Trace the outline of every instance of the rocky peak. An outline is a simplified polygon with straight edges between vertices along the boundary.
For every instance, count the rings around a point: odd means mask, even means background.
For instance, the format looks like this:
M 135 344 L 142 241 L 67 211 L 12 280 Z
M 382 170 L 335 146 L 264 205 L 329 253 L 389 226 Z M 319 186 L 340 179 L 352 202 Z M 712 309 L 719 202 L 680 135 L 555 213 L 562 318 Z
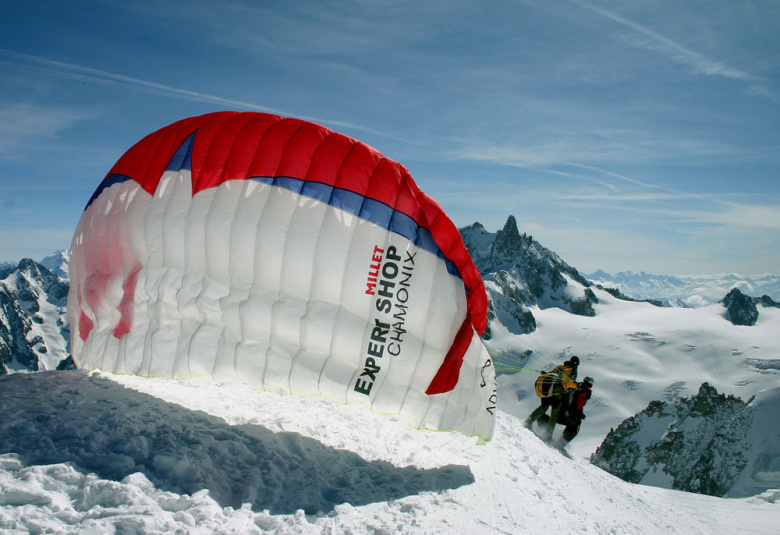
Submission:
M 765 295 L 760 298 L 751 297 L 745 294 L 735 287 L 721 301 L 727 310 L 726 316 L 734 325 L 749 326 L 755 325 L 759 317 L 759 312 L 757 306 L 759 303 L 764 307 L 771 307 L 780 308 L 780 304 L 777 303 L 768 296 Z
M 765 295 L 760 298 L 760 300 L 761 304 L 766 307 L 769 307 L 780 308 L 780 304 L 775 301 L 770 297 L 766 295 Z
M 627 481 L 719 496 L 738 491 L 733 488 L 739 477 L 751 479 L 756 472 L 748 453 L 753 449 L 749 443 L 757 428 L 765 426 L 760 422 L 754 423 L 755 405 L 761 405 L 761 411 L 768 410 L 774 414 L 775 409 L 770 405 L 777 397 L 777 393 L 759 404 L 743 401 L 737 397 L 720 393 L 708 383 L 703 383 L 696 395 L 680 399 L 672 403 L 652 401 L 645 410 L 623 422 L 610 432 L 591 458 L 592 463 Z M 776 447 L 768 443 L 769 450 Z
M 494 265 L 500 265 L 511 261 L 518 258 L 522 254 L 523 240 L 518 230 L 516 220 L 514 216 L 510 215 L 502 229 L 496 233 L 491 255 Z
M 751 326 L 755 324 L 758 318 L 758 311 L 754 300 L 744 294 L 737 288 L 733 288 L 724 298 L 722 301 L 727 310 L 728 319 L 735 325 Z
M 50 271 L 45 267 L 30 259 L 24 259 L 12 270 L 5 270 L 0 285 L 0 375 L 11 369 L 23 369 L 32 371 L 40 369 L 51 369 L 67 356 L 69 338 L 68 323 L 66 315 L 66 302 L 69 286 L 68 281 Z
M 489 300 L 489 321 L 499 320 L 510 332 L 518 334 L 535 330 L 536 323 L 528 306 L 558 307 L 579 315 L 591 316 L 595 314 L 592 304 L 598 301 L 590 288 L 590 283 L 553 252 L 545 248 L 531 237 L 519 231 L 515 217 L 510 215 L 502 229 L 495 233 L 488 232 L 479 222 L 460 230 L 464 243 L 483 277 Z
M 14 299 L 26 302 L 34 302 L 43 296 L 44 299 L 59 300 L 66 298 L 69 285 L 63 278 L 53 273 L 47 268 L 31 259 L 25 258 L 18 265 L 16 269 L 6 274 L 5 278 L 0 283 L 5 288 L 7 293 Z

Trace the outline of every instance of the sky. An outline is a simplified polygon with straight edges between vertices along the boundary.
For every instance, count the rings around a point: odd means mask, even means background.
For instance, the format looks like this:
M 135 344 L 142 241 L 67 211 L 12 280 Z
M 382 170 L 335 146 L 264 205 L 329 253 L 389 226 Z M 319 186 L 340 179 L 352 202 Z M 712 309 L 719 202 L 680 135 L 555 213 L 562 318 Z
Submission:
M 86 202 L 117 159 L 140 138 L 179 119 L 219 110 L 261 111 L 310 120 L 363 141 L 406 166 L 422 189 L 436 199 L 459 227 L 479 222 L 490 231 L 501 229 L 511 213 L 520 228 L 582 272 L 631 270 L 667 275 L 780 272 L 780 5 L 777 1 L 563 0 L 553 2 L 472 0 L 295 2 L 235 0 L 174 2 L 93 0 L 23 2 L 0 0 L 0 260 L 39 259 L 68 246 Z

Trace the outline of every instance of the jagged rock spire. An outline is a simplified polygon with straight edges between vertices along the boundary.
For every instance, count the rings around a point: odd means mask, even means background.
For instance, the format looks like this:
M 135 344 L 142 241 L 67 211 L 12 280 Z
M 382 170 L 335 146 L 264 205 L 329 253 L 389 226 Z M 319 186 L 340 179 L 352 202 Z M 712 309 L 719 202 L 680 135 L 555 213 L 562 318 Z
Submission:
M 495 233 L 487 232 L 482 225 L 477 223 L 460 230 L 464 243 L 483 277 L 488 295 L 489 305 L 488 317 L 490 322 L 498 318 L 509 331 L 517 334 L 532 332 L 536 327 L 535 319 L 527 307 L 538 306 L 542 297 L 544 306 L 555 306 L 579 315 L 594 316 L 593 304 L 598 301 L 590 288 L 590 284 L 573 268 L 569 266 L 553 252 L 545 248 L 531 237 L 519 231 L 515 217 L 510 215 L 502 229 Z M 581 293 L 581 297 L 576 297 L 576 293 Z
M 522 238 L 518 230 L 516 220 L 514 216 L 510 214 L 502 230 L 498 231 L 493 245 L 492 254 L 494 264 L 499 265 L 510 261 L 517 258 L 522 253 Z

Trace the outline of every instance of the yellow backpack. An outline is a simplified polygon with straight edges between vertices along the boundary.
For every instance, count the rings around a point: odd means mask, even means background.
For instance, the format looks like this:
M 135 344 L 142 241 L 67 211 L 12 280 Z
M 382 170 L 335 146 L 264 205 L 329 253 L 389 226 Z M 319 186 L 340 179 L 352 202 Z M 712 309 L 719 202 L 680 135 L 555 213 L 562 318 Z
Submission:
M 536 395 L 541 398 L 545 398 L 551 396 L 555 393 L 553 388 L 556 382 L 560 383 L 560 378 L 555 370 L 551 372 L 544 372 L 536 379 L 535 386 Z
M 537 396 L 544 398 L 559 394 L 563 391 L 563 385 L 562 383 L 564 376 L 570 377 L 572 369 L 564 365 L 560 365 L 549 372 L 544 372 L 535 380 L 535 389 Z

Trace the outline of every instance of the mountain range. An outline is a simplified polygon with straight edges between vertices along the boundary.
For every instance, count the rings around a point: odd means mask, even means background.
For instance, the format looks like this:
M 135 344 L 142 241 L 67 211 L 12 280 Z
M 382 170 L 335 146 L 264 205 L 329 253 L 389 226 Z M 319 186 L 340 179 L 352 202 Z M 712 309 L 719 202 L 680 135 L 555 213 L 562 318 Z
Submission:
M 622 293 L 636 299 L 644 299 L 657 300 L 668 306 L 699 307 L 718 302 L 732 289 L 736 288 L 745 294 L 758 297 L 766 295 L 776 301 L 780 301 L 780 275 L 770 274 L 751 275 L 729 274 L 674 276 L 649 274 L 644 272 L 636 273 L 628 271 L 611 274 L 600 270 L 582 276 L 597 284 L 617 289 Z
M 61 254 L 56 256 L 66 262 L 58 264 L 54 257 L 47 259 L 57 273 L 30 259 L 24 259 L 17 266 L 0 268 L 0 374 L 6 373 L 9 369 L 17 371 L 34 371 L 58 368 L 69 356 L 69 325 L 66 308 L 69 285 L 67 277 L 67 258 Z
M 697 308 L 667 306 L 653 294 L 628 296 L 607 281 L 592 281 L 526 234 L 520 234 L 511 216 L 502 229 L 493 234 L 477 223 L 461 230 L 466 245 L 482 274 L 489 300 L 489 327 L 485 342 L 500 372 L 499 387 L 503 410 L 523 419 L 539 404 L 532 385 L 538 373 L 576 354 L 581 358 L 580 373 L 597 379 L 582 430 L 570 448 L 581 455 L 592 455 L 592 462 L 629 481 L 718 495 L 749 496 L 780 484 L 780 433 L 764 423 L 780 415 L 778 380 L 780 364 L 776 357 L 780 349 L 780 307 L 770 296 L 754 297 L 743 293 L 744 283 L 725 288 L 717 301 Z M 721 399 L 738 400 L 732 410 L 713 410 L 707 413 L 706 425 L 696 425 L 700 416 L 695 412 L 669 409 L 662 420 L 634 416 L 653 412 L 660 403 L 673 407 L 700 406 L 709 402 L 718 408 Z M 649 455 L 635 455 L 640 443 L 643 450 L 657 452 L 652 465 Z M 608 456 L 597 453 L 611 449 L 623 454 Z M 732 430 L 727 440 L 721 440 L 724 430 Z M 629 471 L 625 455 L 635 463 Z M 637 480 L 637 466 L 646 471 Z M 627 426 L 631 433 L 613 431 Z
M 532 384 L 537 374 L 576 353 L 581 358 L 581 374 L 595 377 L 594 396 L 587 408 L 588 417 L 578 437 L 570 445 L 571 454 L 592 460 L 621 477 L 635 481 L 637 470 L 620 471 L 628 463 L 623 457 L 596 456 L 609 434 L 634 417 L 644 450 L 656 443 L 663 445 L 670 429 L 689 429 L 690 416 L 667 409 L 663 421 L 640 416 L 664 403 L 674 407 L 684 399 L 700 395 L 703 384 L 740 400 L 742 413 L 752 414 L 757 400 L 763 400 L 761 414 L 775 409 L 777 397 L 764 393 L 777 386 L 780 373 L 778 328 L 780 312 L 773 301 L 750 296 L 725 288 L 718 301 L 696 308 L 662 307 L 655 293 L 624 295 L 630 289 L 600 277 L 585 276 L 527 234 L 520 234 L 514 217 L 510 216 L 502 229 L 491 233 L 478 223 L 460 229 L 465 243 L 482 275 L 489 300 L 489 324 L 484 339 L 499 372 L 499 409 L 522 419 L 538 405 Z M 37 263 L 28 259 L 0 268 L 0 372 L 48 370 L 73 366 L 69 356 L 69 331 L 65 307 L 68 285 L 68 254 L 65 250 Z M 757 492 L 780 485 L 780 470 L 773 469 L 780 460 L 780 438 L 766 435 L 763 449 L 756 449 L 759 439 L 741 440 L 737 448 L 751 451 L 740 471 L 731 467 L 731 486 L 721 484 L 717 492 Z M 650 477 L 646 473 L 639 479 L 644 483 L 671 487 L 678 476 Z M 734 412 L 719 413 L 711 428 L 724 428 Z M 712 454 L 713 450 L 699 447 L 686 454 L 692 459 Z M 672 463 L 658 462 L 652 466 L 652 474 L 662 474 Z M 635 456 L 636 463 L 650 466 L 646 457 Z M 659 445 L 651 451 L 679 451 Z M 628 445 L 635 437 L 621 431 Z M 692 438 L 675 444 L 700 444 Z M 733 321 L 744 316 L 748 324 Z M 750 433 L 760 433 L 757 428 L 749 427 Z

